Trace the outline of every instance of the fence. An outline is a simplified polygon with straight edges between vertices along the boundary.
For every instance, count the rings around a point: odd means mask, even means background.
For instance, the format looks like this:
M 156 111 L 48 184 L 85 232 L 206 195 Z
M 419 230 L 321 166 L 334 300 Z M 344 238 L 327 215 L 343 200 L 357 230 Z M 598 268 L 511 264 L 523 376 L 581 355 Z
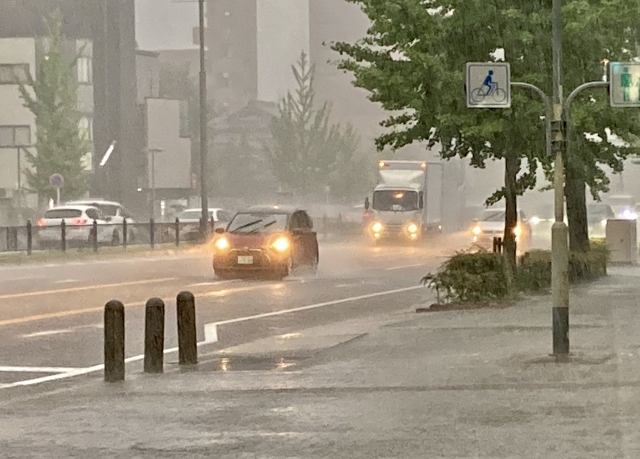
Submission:
M 88 248 L 98 252 L 100 247 L 113 246 L 125 247 L 146 245 L 152 248 L 156 245 L 172 243 L 176 246 L 197 243 L 203 240 L 200 229 L 200 223 L 191 221 L 181 222 L 178 218 L 173 222 L 156 222 L 152 219 L 146 223 L 99 223 L 95 221 L 88 224 L 78 225 L 62 223 L 58 225 L 39 226 L 28 222 L 23 226 L 0 227 L 0 252 L 25 252 L 29 254 L 37 250 L 58 250 L 65 251 L 72 248 Z M 212 234 L 216 224 L 211 220 L 208 225 L 207 231 Z

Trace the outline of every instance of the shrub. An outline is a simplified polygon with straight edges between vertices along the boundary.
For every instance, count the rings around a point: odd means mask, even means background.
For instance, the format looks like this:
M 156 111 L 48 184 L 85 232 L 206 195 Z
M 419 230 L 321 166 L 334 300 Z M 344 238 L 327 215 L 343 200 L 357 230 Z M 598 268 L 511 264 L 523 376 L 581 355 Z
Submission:
M 505 259 L 501 254 L 495 254 L 484 251 L 476 253 L 459 252 L 441 266 L 435 275 L 430 273 L 422 279 L 422 283 L 436 290 L 439 302 L 443 299 L 448 302 L 482 302 L 503 299 L 508 296 L 510 292 Z
M 530 292 L 539 292 L 549 289 L 551 285 L 551 251 L 535 250 L 525 253 L 519 260 L 514 275 L 515 283 L 511 286 L 508 265 L 502 255 L 483 251 L 475 253 L 459 252 L 441 266 L 435 275 L 430 273 L 421 279 L 423 284 L 436 290 L 439 304 L 442 300 L 449 302 L 487 302 L 507 298 L 513 291 Z M 574 283 L 584 280 L 592 280 L 606 275 L 610 251 L 603 241 L 591 240 L 591 251 L 584 254 L 571 252 L 569 263 L 569 282 Z

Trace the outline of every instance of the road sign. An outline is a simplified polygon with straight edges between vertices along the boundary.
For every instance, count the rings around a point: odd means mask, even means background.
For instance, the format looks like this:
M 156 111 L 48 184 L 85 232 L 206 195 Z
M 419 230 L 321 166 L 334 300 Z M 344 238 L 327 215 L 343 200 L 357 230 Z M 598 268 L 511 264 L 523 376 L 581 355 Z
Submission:
M 56 188 L 58 189 L 63 187 L 64 185 L 64 179 L 62 175 L 60 174 L 55 173 L 50 176 L 49 181 L 51 187 Z
M 472 108 L 510 108 L 511 104 L 510 83 L 510 67 L 509 63 L 501 62 L 493 63 L 466 63 L 466 79 L 467 107 Z
M 640 63 L 630 62 L 610 62 L 610 103 L 612 107 L 640 107 Z

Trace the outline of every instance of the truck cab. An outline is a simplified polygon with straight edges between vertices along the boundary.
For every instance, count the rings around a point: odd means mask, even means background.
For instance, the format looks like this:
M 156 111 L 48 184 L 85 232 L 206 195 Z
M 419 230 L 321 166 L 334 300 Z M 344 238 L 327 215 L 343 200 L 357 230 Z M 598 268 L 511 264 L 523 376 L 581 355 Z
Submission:
M 368 230 L 374 240 L 379 241 L 390 239 L 397 239 L 407 241 L 419 241 L 427 230 L 427 210 L 426 201 L 427 179 L 427 163 L 420 161 L 390 161 L 384 160 L 379 162 L 378 183 L 374 189 L 371 203 L 372 215 Z M 368 208 L 368 199 L 365 204 Z

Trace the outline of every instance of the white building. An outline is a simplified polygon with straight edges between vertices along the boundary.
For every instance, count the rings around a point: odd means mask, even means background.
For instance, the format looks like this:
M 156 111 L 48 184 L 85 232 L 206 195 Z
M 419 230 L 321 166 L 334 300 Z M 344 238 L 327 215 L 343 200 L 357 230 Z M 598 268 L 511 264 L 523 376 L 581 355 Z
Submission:
M 29 83 L 28 75 L 35 79 L 37 74 L 37 61 L 36 54 L 42 43 L 35 38 L 0 38 L 0 225 L 11 223 L 22 219 L 13 211 L 19 208 L 35 207 L 37 203 L 35 196 L 28 195 L 25 171 L 29 166 L 26 156 L 27 152 L 36 153 L 36 125 L 34 115 L 25 106 L 20 94 L 20 85 Z M 93 113 L 94 109 L 93 96 L 92 43 L 80 39 L 64 43 L 64 52 L 72 58 L 78 56 L 76 77 L 78 100 L 78 110 L 82 115 L 80 122 L 81 131 L 92 144 L 84 162 L 86 171 L 92 170 L 93 140 Z

